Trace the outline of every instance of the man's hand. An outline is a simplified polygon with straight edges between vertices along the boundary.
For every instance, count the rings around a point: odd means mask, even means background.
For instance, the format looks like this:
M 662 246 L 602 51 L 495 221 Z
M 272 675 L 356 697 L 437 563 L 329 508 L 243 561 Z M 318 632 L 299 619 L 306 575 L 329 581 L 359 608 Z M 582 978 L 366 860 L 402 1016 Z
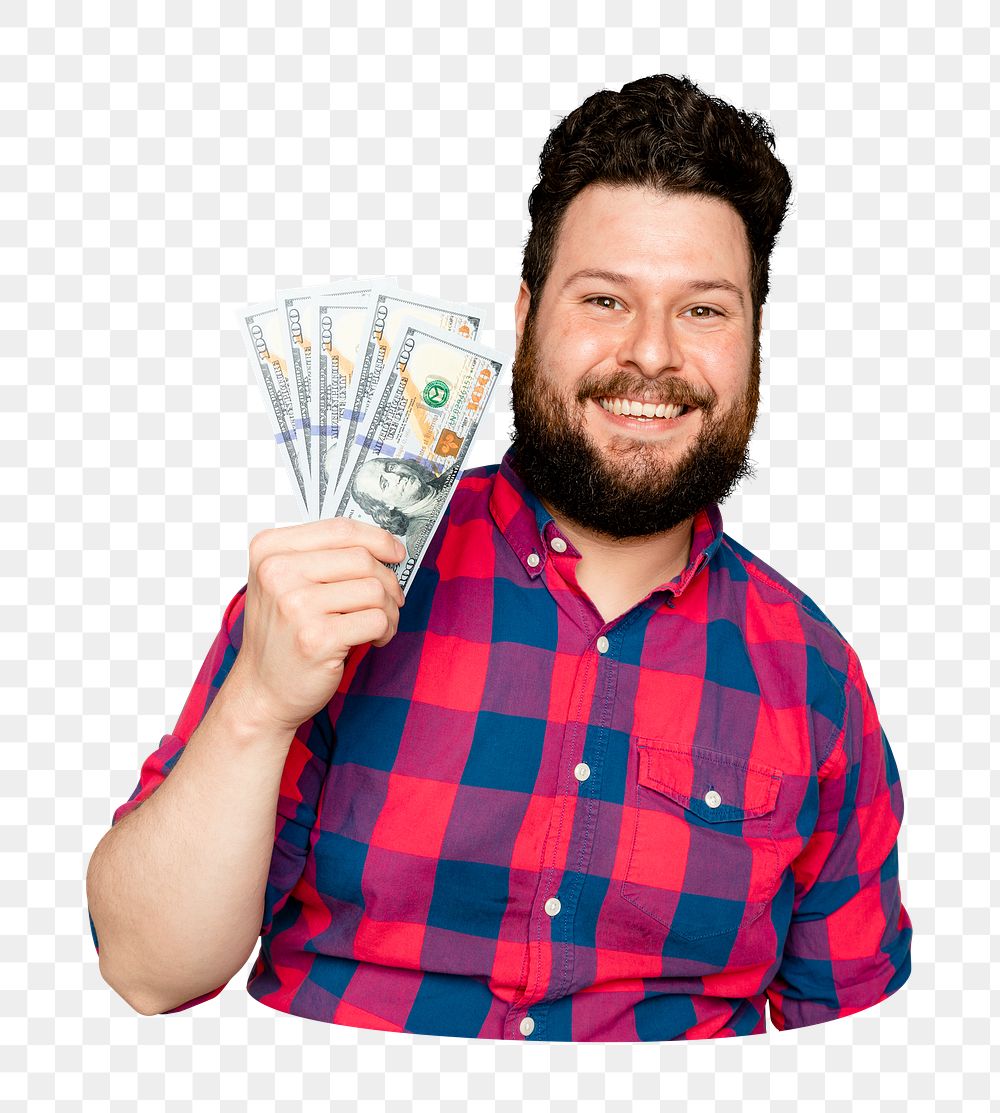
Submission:
M 382 562 L 398 562 L 406 552 L 400 542 L 385 530 L 358 520 L 341 517 L 265 530 L 251 539 L 242 644 L 225 686 L 241 700 L 256 721 L 293 731 L 326 704 L 341 683 L 346 656 L 353 646 L 371 642 L 384 647 L 396 633 L 404 595 L 395 576 Z

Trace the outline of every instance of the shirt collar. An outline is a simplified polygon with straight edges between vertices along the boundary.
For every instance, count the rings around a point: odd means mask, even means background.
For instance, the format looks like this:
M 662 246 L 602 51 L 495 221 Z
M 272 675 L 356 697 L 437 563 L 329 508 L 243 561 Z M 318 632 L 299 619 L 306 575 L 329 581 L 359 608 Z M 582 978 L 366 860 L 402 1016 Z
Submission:
M 543 572 L 554 538 L 556 550 L 578 557 L 582 554 L 563 535 L 554 519 L 541 502 L 527 486 L 512 466 L 513 452 L 513 446 L 504 453 L 495 477 L 489 501 L 490 512 L 497 526 L 532 580 Z M 721 544 L 723 532 L 721 512 L 717 503 L 709 503 L 694 516 L 690 559 L 684 570 L 672 579 L 662 583 L 655 590 L 670 589 L 674 597 L 680 595 L 693 578 L 711 559 Z

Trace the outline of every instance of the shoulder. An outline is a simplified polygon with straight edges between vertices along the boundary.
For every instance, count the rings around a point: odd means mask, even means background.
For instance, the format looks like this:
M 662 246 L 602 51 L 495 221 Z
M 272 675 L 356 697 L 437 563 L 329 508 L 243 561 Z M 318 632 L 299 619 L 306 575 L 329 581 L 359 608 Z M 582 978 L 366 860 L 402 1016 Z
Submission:
M 465 470 L 460 478 L 455 491 L 456 495 L 461 491 L 467 494 L 487 492 L 492 488 L 494 478 L 499 470 L 501 464 L 497 462 Z
M 842 637 L 830 619 L 807 593 L 730 535 L 723 532 L 720 551 L 731 572 L 737 568 L 741 569 L 763 601 L 787 605 L 799 613 L 804 621 L 811 624 L 816 623 L 835 632 L 838 637 Z
M 724 533 L 719 550 L 720 568 L 734 587 L 738 585 L 743 594 L 742 608 L 748 644 L 774 650 L 767 655 L 773 663 L 780 660 L 803 675 L 806 699 L 817 719 L 817 759 L 821 764 L 831 751 L 845 722 L 848 692 L 860 670 L 860 660 L 848 640 L 825 611 L 802 589 L 728 534 Z
M 421 583 L 421 590 L 432 590 L 439 580 L 439 562 L 444 551 L 453 557 L 457 548 L 467 552 L 469 545 L 481 552 L 481 547 L 488 542 L 492 544 L 491 516 L 489 506 L 495 476 L 500 466 L 499 462 L 464 470 L 457 481 L 417 572 L 411 593 L 417 589 L 417 581 Z
M 455 486 L 442 523 L 449 522 L 461 523 L 476 517 L 482 517 L 489 514 L 489 500 L 500 464 L 494 463 L 480 466 L 463 471 Z

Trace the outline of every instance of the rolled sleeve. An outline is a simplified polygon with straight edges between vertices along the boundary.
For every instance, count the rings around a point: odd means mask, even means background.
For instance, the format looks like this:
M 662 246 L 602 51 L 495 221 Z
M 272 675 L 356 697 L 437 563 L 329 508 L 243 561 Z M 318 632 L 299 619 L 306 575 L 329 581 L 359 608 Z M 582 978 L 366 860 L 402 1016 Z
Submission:
M 269 932 L 274 914 L 279 911 L 302 871 L 308 847 L 308 838 L 316 817 L 315 809 L 327 768 L 332 735 L 327 717 L 321 716 L 303 722 L 292 741 L 280 784 L 276 813 L 275 840 L 269 871 L 261 933 Z M 207 712 L 235 662 L 242 640 L 242 625 L 246 583 L 226 606 L 221 626 L 199 670 L 173 731 L 162 737 L 158 746 L 142 764 L 137 785 L 128 799 L 113 812 L 112 827 L 147 800 L 165 780 Z M 176 1013 L 219 996 L 226 984 L 167 1011 Z M 87 911 L 94 948 L 100 954 L 99 939 L 88 906 Z
M 903 816 L 903 795 L 897 767 L 857 656 L 851 650 L 847 684 L 844 724 L 830 754 L 819 769 L 819 809 L 815 830 L 793 866 L 797 886 L 791 920 L 779 968 L 766 991 L 772 1023 L 779 1030 L 803 1027 L 851 1015 L 884 1001 L 905 983 L 910 973 L 911 921 L 902 903 L 898 870 L 898 838 Z

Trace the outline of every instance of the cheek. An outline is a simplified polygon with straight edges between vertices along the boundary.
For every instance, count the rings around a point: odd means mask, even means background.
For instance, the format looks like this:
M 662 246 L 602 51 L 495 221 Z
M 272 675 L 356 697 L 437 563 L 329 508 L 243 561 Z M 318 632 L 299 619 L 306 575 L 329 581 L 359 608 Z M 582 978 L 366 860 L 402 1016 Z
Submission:
M 740 337 L 733 337 L 703 349 L 694 357 L 700 370 L 714 391 L 721 396 L 729 395 L 742 388 L 745 383 L 751 354 L 749 345 Z
M 618 346 L 619 339 L 612 330 L 606 327 L 593 327 L 589 321 L 583 320 L 571 321 L 568 327 L 562 330 L 556 349 L 570 359 L 572 363 L 589 365 L 608 358 Z
M 561 351 L 578 350 L 593 350 L 608 346 L 612 331 L 607 321 L 596 321 L 594 315 L 579 311 L 574 305 L 557 308 L 553 307 L 551 312 L 537 321 L 536 342 L 555 355 Z
M 581 377 L 600 367 L 605 367 L 616 359 L 614 355 L 616 348 L 606 329 L 598 331 L 590 328 L 585 324 L 578 321 L 551 331 L 547 334 L 544 350 L 539 352 L 539 365 L 555 388 L 563 393 L 574 390 Z

